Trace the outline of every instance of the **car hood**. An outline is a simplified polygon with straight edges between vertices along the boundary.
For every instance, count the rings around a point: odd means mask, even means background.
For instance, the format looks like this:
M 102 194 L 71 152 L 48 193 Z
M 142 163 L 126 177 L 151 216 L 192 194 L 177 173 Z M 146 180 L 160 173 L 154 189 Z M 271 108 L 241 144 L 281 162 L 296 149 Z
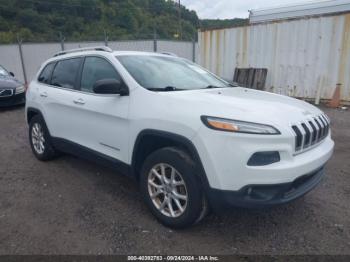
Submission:
M 306 102 L 285 96 L 267 92 L 238 87 L 228 88 L 184 91 L 161 93 L 163 95 L 171 96 L 177 101 L 173 101 L 185 107 L 188 112 L 195 112 L 195 114 L 212 116 L 260 123 L 281 125 L 279 124 L 291 124 L 303 120 L 309 116 L 318 115 L 322 113 L 318 108 Z M 183 100 L 178 102 L 178 99 Z
M 14 78 L 10 77 L 8 77 L 0 76 L 0 90 L 4 89 L 15 88 L 19 86 L 23 85 L 21 82 Z

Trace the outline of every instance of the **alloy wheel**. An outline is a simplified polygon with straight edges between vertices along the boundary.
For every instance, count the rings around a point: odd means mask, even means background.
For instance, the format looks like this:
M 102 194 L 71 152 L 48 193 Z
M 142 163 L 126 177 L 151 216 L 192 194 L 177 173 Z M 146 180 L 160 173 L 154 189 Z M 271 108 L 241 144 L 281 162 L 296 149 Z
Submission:
M 185 182 L 183 178 L 179 172 L 175 168 L 170 165 L 163 163 L 153 166 L 148 175 L 148 192 L 151 199 L 155 207 L 165 216 L 175 218 L 181 216 L 185 211 L 187 206 L 188 200 L 188 194 Z
M 33 146 L 35 151 L 39 154 L 43 154 L 45 150 L 45 148 L 44 141 L 45 143 L 44 132 L 42 126 L 38 123 L 34 123 L 32 127 L 31 133 L 32 141 Z

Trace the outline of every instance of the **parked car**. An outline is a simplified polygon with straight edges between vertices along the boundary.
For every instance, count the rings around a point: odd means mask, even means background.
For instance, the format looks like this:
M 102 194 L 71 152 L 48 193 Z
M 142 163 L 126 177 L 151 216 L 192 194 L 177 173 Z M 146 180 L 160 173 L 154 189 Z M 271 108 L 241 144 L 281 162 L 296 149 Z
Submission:
M 308 103 L 292 98 L 271 93 L 232 86 L 225 81 L 186 59 L 162 54 L 138 52 L 114 52 L 107 48 L 100 47 L 62 52 L 45 62 L 29 86 L 25 113 L 29 128 L 29 141 L 34 155 L 40 160 L 45 161 L 54 158 L 57 152 L 65 152 L 115 167 L 120 172 L 133 177 L 137 180 L 146 203 L 156 218 L 167 227 L 180 228 L 192 225 L 202 219 L 210 208 L 220 210 L 229 207 L 264 207 L 289 202 L 304 195 L 315 187 L 324 175 L 324 166 L 332 155 L 334 143 L 331 137 L 329 118 L 320 110 Z
M 0 65 L 0 107 L 5 107 L 15 105 L 24 104 L 25 102 L 25 89 L 24 85 L 20 81 L 15 78 L 14 79 L 14 74 L 12 72 L 8 72 L 5 68 Z

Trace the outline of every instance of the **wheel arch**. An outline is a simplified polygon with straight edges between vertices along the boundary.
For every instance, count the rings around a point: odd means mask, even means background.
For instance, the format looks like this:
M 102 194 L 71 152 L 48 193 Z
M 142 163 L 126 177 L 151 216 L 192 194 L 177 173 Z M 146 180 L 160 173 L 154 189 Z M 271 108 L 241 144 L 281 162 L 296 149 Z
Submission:
M 159 130 L 150 129 L 146 129 L 141 131 L 138 135 L 135 141 L 132 154 L 132 159 L 131 163 L 132 169 L 134 175 L 137 180 L 139 179 L 140 171 L 142 165 L 147 156 L 151 153 L 157 150 L 162 148 L 171 146 L 180 148 L 184 150 L 192 157 L 195 162 L 196 166 L 196 173 L 201 181 L 204 188 L 208 188 L 209 184 L 204 168 L 197 150 L 193 142 L 184 136 L 165 131 Z
M 29 124 L 31 120 L 34 116 L 39 115 L 44 119 L 43 116 L 42 112 L 39 109 L 31 107 L 28 107 L 26 111 L 26 115 L 27 123 Z

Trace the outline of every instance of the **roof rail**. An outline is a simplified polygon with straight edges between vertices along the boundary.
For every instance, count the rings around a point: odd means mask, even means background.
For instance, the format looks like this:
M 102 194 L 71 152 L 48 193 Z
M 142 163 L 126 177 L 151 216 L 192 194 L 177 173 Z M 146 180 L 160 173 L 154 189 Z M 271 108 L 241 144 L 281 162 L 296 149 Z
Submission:
M 53 56 L 55 57 L 71 53 L 86 51 L 101 51 L 108 52 L 112 52 L 114 51 L 110 48 L 106 46 L 97 46 L 95 47 L 91 47 L 81 48 L 66 50 L 57 53 Z
M 168 52 L 161 52 L 160 54 L 171 56 L 178 57 L 178 55 L 174 53 Z

